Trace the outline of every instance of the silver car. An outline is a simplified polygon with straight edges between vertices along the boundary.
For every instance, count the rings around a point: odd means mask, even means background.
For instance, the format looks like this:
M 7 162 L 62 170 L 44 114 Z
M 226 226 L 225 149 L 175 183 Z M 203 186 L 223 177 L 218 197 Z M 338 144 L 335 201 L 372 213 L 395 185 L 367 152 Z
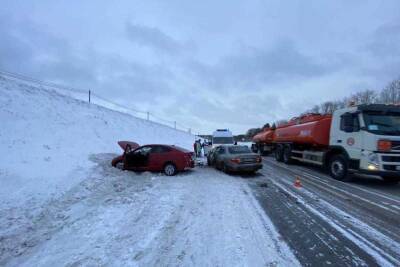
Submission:
M 253 153 L 247 146 L 233 145 L 221 145 L 211 150 L 207 157 L 207 162 L 209 166 L 214 166 L 218 169 L 222 170 L 225 172 L 255 172 L 263 167 L 262 163 L 262 159 L 260 155 Z

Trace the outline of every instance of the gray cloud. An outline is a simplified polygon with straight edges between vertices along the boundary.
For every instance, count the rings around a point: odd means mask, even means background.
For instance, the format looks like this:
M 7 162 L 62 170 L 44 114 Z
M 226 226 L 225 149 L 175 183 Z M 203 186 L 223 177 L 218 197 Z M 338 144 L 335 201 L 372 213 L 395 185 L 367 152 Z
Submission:
M 131 41 L 139 45 L 152 48 L 153 49 L 170 54 L 175 54 L 179 53 L 182 48 L 183 48 L 181 44 L 170 36 L 166 34 L 157 28 L 142 25 L 127 23 L 126 25 L 126 29 L 128 37 Z
M 377 28 L 373 34 L 371 40 L 367 45 L 367 49 L 375 56 L 379 57 L 392 58 L 393 60 L 393 57 L 398 58 L 400 55 L 400 23 L 395 24 L 391 23 L 386 23 Z
M 322 76 L 328 73 L 331 73 L 341 67 L 342 63 L 337 61 L 329 62 L 320 62 L 314 58 L 303 53 L 298 49 L 292 41 L 285 40 L 279 42 L 270 49 L 266 48 L 262 49 L 251 47 L 245 47 L 235 53 L 223 58 L 215 65 L 208 65 L 197 62 L 188 62 L 188 68 L 191 74 L 196 78 L 212 88 L 217 89 L 240 90 L 244 89 L 254 91 L 260 90 L 267 85 L 289 80 L 294 81 L 301 79 L 308 79 Z
M 148 109 L 167 119 L 208 132 L 218 127 L 230 127 L 237 133 L 273 120 L 290 117 L 323 100 L 338 99 L 361 88 L 381 88 L 385 83 L 399 75 L 400 63 L 398 10 L 400 6 L 398 0 L 388 0 L 383 3 L 372 1 L 337 1 L 329 3 L 295 1 L 289 5 L 277 0 L 236 2 L 231 4 L 206 0 L 200 3 L 183 3 L 179 1 L 138 3 L 122 0 L 119 5 L 112 5 L 107 1 L 80 3 L 46 1 L 39 3 L 27 0 L 22 6 L 18 1 L 5 0 L 0 11 L 0 68 L 82 89 L 89 88 L 110 99 L 135 108 Z

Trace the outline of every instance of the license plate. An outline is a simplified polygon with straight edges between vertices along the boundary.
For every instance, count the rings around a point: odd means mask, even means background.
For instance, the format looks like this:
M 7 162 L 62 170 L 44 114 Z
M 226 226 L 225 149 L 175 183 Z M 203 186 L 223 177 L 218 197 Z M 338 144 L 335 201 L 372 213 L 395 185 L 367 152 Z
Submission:
M 243 159 L 243 162 L 246 163 L 254 163 L 255 161 L 255 159 L 251 158 L 247 158 Z

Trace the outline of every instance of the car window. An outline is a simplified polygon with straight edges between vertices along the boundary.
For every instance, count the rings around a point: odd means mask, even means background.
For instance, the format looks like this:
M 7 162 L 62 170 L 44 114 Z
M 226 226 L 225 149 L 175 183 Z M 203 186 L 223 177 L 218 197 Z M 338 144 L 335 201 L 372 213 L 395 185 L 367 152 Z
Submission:
M 359 119 L 358 118 L 358 114 L 353 114 L 347 113 L 341 116 L 340 125 L 340 130 L 348 132 L 355 132 L 359 131 L 360 127 Z
M 171 151 L 171 149 L 165 146 L 155 146 L 151 149 L 151 153 L 165 153 Z
M 233 147 L 229 147 L 228 150 L 230 154 L 238 154 L 247 153 L 251 153 L 251 150 L 246 146 L 231 146 Z
M 149 153 L 152 148 L 153 147 L 147 146 L 145 147 L 143 147 L 138 149 L 134 151 L 133 152 L 133 153 L 138 154 L 145 154 Z

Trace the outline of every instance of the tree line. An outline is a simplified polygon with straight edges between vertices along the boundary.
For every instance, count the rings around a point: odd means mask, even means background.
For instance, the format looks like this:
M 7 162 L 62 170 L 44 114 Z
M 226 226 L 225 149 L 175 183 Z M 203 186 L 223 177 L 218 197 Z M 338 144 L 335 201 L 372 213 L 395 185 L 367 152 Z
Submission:
M 339 100 L 333 101 L 326 101 L 318 105 L 315 105 L 301 114 L 302 115 L 311 113 L 330 114 L 339 109 L 344 108 L 350 104 L 348 103 L 354 103 L 355 105 L 380 103 L 381 104 L 400 104 L 400 77 L 388 83 L 385 87 L 380 90 L 373 90 L 369 89 L 357 92 L 349 96 Z M 287 120 L 278 120 L 280 121 L 275 121 L 271 126 L 268 122 L 261 127 L 249 129 L 246 133 L 247 138 L 251 138 L 258 133 L 262 131 L 266 128 L 272 126 L 278 126 L 287 123 Z

